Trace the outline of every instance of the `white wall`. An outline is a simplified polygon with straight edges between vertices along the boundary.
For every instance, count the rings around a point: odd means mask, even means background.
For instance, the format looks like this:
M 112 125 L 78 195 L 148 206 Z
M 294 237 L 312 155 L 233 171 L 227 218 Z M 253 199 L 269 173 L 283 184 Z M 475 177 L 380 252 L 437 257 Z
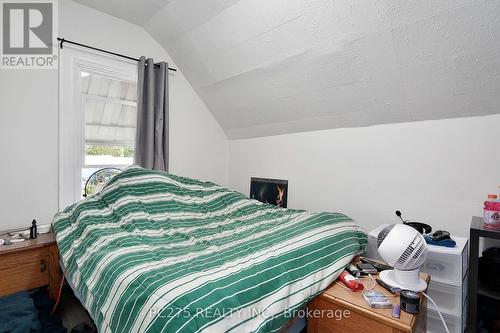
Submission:
M 58 194 L 58 161 L 57 157 L 58 147 L 58 113 L 57 90 L 58 83 L 57 70 L 0 70 L 0 230 L 22 226 L 28 226 L 34 217 L 41 223 L 47 223 L 56 211 Z
M 15 70 L 0 70 L 0 155 L 2 159 L 0 166 L 0 230 L 30 225 L 31 219 L 35 218 L 41 223 L 49 223 L 58 208 L 58 72 L 53 70 L 31 70 L 27 71 Z M 227 180 L 227 140 L 222 130 L 179 70 L 170 77 L 170 119 L 171 123 L 170 144 L 171 173 L 213 181 L 225 185 Z M 165 60 L 175 67 L 170 57 L 162 47 L 140 27 L 67 0 L 60 0 L 59 5 L 59 34 L 68 40 L 73 40 L 137 57 L 144 55 L 160 60 Z
M 289 179 L 289 207 L 308 209 L 315 211 L 338 211 L 350 216 L 368 231 L 383 223 L 395 223 L 394 210 L 400 209 L 406 218 L 420 220 L 432 224 L 435 230 L 444 229 L 459 235 L 467 236 L 471 216 L 482 214 L 482 203 L 488 193 L 496 193 L 500 184 L 500 155 L 497 150 L 500 139 L 500 115 L 480 117 L 383 125 L 370 127 L 327 130 L 230 141 L 229 186 L 248 195 L 250 176 Z

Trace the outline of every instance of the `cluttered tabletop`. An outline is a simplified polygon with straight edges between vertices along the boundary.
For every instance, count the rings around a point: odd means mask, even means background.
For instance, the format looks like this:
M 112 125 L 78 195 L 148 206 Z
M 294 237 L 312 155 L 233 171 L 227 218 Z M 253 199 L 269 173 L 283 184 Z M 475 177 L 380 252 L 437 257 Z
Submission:
M 363 295 L 363 292 L 366 292 L 368 288 L 369 291 L 379 293 L 385 296 L 391 304 L 400 304 L 400 297 L 399 293 L 392 293 L 376 282 L 378 275 L 373 275 L 372 277 L 366 276 L 360 277 L 359 281 L 363 283 L 366 289 L 358 291 L 354 291 L 348 288 L 339 280 L 336 281 L 331 285 L 322 293 L 321 297 L 326 298 L 345 307 L 359 311 L 374 317 L 380 316 L 387 320 L 401 323 L 410 326 L 415 319 L 414 315 L 405 311 L 400 311 L 398 318 L 393 312 L 392 306 L 378 308 L 370 305 Z M 420 277 L 428 284 L 430 280 L 430 276 L 425 273 L 420 273 Z
M 56 242 L 53 234 L 51 231 L 50 225 L 41 225 L 37 226 L 36 220 L 33 220 L 32 224 L 29 228 L 10 231 L 0 233 L 0 253 L 3 254 L 19 250 L 28 247 L 32 249 L 53 244 Z

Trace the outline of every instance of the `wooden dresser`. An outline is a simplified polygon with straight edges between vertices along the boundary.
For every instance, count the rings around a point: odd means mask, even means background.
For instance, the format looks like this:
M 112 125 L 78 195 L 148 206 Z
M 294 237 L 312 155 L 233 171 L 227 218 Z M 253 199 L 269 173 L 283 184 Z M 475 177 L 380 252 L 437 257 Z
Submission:
M 59 253 L 53 233 L 38 235 L 37 239 L 23 241 L 23 242 L 0 246 L 0 297 L 18 292 L 44 286 L 49 286 L 49 297 L 56 299 L 60 283 L 62 278 L 59 266 Z
M 335 282 L 309 304 L 308 313 L 314 314 L 313 310 L 318 310 L 322 311 L 322 315 L 308 317 L 307 333 L 341 333 L 364 332 L 389 333 L 414 332 L 426 332 L 426 323 L 427 303 L 425 297 L 421 296 L 420 311 L 417 316 L 401 311 L 400 319 L 392 317 L 392 309 L 374 309 L 369 306 L 363 297 L 361 292 L 354 292 L 346 288 L 343 284 Z M 388 294 L 390 293 L 377 284 L 373 290 Z M 422 278 L 429 282 L 430 278 L 427 274 L 421 273 Z M 394 303 L 399 303 L 399 296 L 392 297 Z M 335 316 L 328 315 L 328 310 L 333 310 Z M 370 286 L 372 282 L 368 280 L 366 284 Z

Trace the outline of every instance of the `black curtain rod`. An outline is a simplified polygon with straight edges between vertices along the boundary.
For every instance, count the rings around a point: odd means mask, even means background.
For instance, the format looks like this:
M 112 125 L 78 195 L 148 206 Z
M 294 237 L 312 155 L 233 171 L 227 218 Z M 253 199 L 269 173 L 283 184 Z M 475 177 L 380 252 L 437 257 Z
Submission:
M 57 39 L 59 42 L 59 46 L 62 50 L 63 46 L 63 43 L 67 43 L 91 49 L 97 51 L 109 54 L 120 57 L 139 62 L 141 60 L 140 59 L 117 53 L 98 48 L 87 45 L 72 41 L 61 38 L 58 37 Z M 175 71 L 177 71 L 177 69 L 169 67 L 168 66 L 168 70 Z M 159 66 L 156 63 L 155 66 Z

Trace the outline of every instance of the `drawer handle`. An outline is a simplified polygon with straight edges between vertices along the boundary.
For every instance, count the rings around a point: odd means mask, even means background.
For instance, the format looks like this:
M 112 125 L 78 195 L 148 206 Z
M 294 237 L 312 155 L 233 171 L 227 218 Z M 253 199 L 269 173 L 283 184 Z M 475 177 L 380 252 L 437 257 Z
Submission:
M 41 272 L 45 272 L 45 271 L 47 267 L 46 263 L 44 259 L 41 259 L 40 264 L 40 270 Z

